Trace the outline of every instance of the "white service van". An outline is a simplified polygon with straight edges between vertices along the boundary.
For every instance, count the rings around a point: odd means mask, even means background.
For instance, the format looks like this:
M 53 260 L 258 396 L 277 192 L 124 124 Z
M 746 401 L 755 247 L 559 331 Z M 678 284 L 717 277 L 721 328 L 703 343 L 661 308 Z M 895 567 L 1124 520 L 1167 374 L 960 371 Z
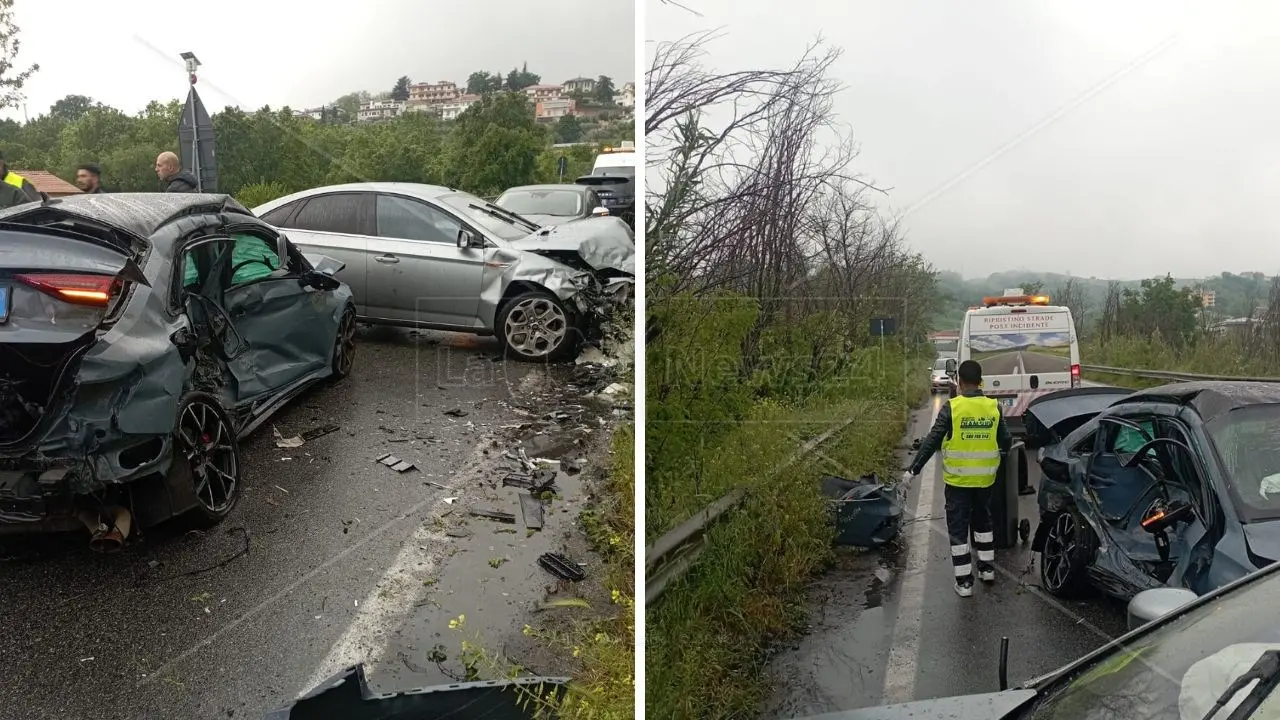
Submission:
M 1080 361 L 1077 333 L 1069 307 L 1050 305 L 1048 296 L 1028 296 L 1020 289 L 1008 289 L 1002 296 L 984 298 L 983 305 L 967 310 L 960 335 L 958 361 L 977 360 L 983 367 L 983 394 L 997 399 L 1012 430 L 1016 433 L 1022 429 L 1021 418 L 1028 403 L 1037 396 L 1080 385 Z

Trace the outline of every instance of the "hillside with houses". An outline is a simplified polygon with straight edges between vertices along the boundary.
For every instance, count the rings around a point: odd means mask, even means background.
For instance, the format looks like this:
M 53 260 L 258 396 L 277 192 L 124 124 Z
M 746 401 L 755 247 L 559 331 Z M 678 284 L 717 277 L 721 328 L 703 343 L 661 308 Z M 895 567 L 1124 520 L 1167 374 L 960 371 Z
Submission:
M 528 72 L 527 67 L 505 75 L 482 72 L 473 73 L 465 83 L 443 80 L 428 82 L 410 82 L 408 77 L 401 77 L 390 91 L 380 93 L 360 92 L 352 93 L 325 105 L 293 111 L 296 117 L 339 123 L 368 123 L 392 119 L 408 113 L 428 113 L 444 120 L 454 120 L 488 93 L 504 91 L 521 92 L 528 96 L 536 121 L 544 123 L 555 123 L 568 116 L 587 123 L 611 121 L 633 116 L 635 101 L 635 82 L 626 82 L 617 87 L 609 76 L 571 78 L 557 84 L 544 83 L 539 75 Z

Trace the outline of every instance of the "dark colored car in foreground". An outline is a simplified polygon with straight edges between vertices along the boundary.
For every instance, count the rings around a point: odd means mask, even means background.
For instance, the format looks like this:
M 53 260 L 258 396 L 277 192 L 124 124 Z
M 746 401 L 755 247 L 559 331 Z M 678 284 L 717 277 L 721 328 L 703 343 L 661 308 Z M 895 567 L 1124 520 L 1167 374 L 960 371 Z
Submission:
M 292 243 L 228 196 L 197 194 L 108 194 L 78 196 L 24 205 L 0 212 L 0 534 L 89 529 L 95 549 L 116 550 L 134 529 L 186 514 L 209 525 L 223 519 L 235 506 L 244 482 L 237 443 L 280 407 L 316 382 L 347 376 L 354 360 L 355 307 L 349 289 L 331 276 L 340 267 L 328 258 L 307 259 Z
M 576 220 L 590 218 L 598 209 L 606 209 L 592 187 L 570 184 L 543 184 L 513 187 L 505 191 L 494 201 L 495 205 L 521 216 L 541 226 L 559 225 Z
M 1234 720 L 1280 717 L 1280 694 L 1273 692 L 1280 679 L 1280 614 L 1274 599 L 1280 595 L 1280 564 L 1274 564 L 1195 600 L 1189 591 L 1168 588 L 1145 591 L 1130 601 L 1131 631 L 1071 664 L 1012 689 L 967 695 L 812 716 L 809 720 L 899 720 L 945 718 L 963 720 Z M 998 687 L 999 673 L 991 672 L 991 684 Z M 1258 683 L 1250 681 L 1251 670 Z
M 1090 387 L 1060 391 L 1037 398 L 1026 409 L 1028 448 L 1038 449 L 1042 479 L 1038 496 L 1041 519 L 1031 549 L 1040 553 L 1042 587 L 1058 596 L 1074 596 L 1094 587 L 1124 600 L 1147 588 L 1178 587 L 1202 595 L 1280 559 L 1280 384 L 1223 381 L 1178 383 L 1142 390 Z

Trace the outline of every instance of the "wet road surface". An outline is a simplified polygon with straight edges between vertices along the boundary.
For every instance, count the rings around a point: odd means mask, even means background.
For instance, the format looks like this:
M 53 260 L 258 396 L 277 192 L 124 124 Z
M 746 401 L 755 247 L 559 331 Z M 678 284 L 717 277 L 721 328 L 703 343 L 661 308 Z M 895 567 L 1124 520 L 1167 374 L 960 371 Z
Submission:
M 467 507 L 486 503 L 511 511 L 511 488 L 491 489 L 476 478 L 493 480 L 502 454 L 522 435 L 518 425 L 553 408 L 571 369 L 493 361 L 497 345 L 489 338 L 384 329 L 362 329 L 355 373 L 340 385 L 313 390 L 273 418 L 241 448 L 247 483 L 239 506 L 223 524 L 203 533 L 185 532 L 177 525 L 154 529 L 117 556 L 93 556 L 82 537 L 9 541 L 0 547 L 0 657 L 8 671 L 0 690 L 0 718 L 253 718 L 292 699 L 349 660 L 374 660 L 373 685 L 383 691 L 448 681 L 428 657 L 437 643 L 455 655 L 460 639 L 446 630 L 448 618 L 471 612 L 468 625 L 483 633 L 486 622 L 501 629 L 495 648 L 521 627 L 517 618 L 545 579 L 526 557 L 494 569 L 487 560 L 514 557 L 527 535 L 519 523 L 517 536 L 465 521 Z M 547 534 L 530 541 L 546 552 L 565 531 L 572 503 L 548 514 Z M 276 448 L 272 425 L 286 438 L 332 422 L 341 429 L 292 449 Z M 400 474 L 373 461 L 387 451 L 416 463 L 420 470 Z M 457 407 L 462 417 L 444 414 Z
M 1009 678 L 1011 686 L 1070 662 L 1125 631 L 1124 607 L 1117 602 L 1104 599 L 1064 603 L 1039 589 L 1038 567 L 1033 565 L 1028 544 L 997 552 L 998 579 L 994 586 L 978 585 L 972 598 L 959 598 L 954 591 L 948 539 L 945 530 L 940 462 L 934 457 L 911 489 L 906 506 L 907 518 L 898 546 L 884 551 L 841 550 L 836 567 L 817 583 L 811 597 L 811 631 L 775 659 L 776 695 L 765 709 L 765 717 L 783 719 L 906 701 L 997 690 L 1000 637 L 1010 637 Z M 945 397 L 937 395 L 913 415 L 906 441 L 924 436 Z M 1036 524 L 1035 495 L 1020 500 L 1020 516 Z M 1032 486 L 1039 485 L 1033 462 Z

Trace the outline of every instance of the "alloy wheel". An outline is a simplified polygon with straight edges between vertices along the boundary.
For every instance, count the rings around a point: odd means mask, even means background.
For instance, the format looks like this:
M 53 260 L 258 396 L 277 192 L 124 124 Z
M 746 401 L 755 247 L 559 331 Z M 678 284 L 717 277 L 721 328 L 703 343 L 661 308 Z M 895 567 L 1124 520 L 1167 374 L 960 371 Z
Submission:
M 521 355 L 532 358 L 547 356 L 555 352 L 564 341 L 568 332 L 568 321 L 562 309 L 549 297 L 529 297 L 517 303 L 507 315 L 504 330 L 505 339 L 509 347 Z
M 195 487 L 195 494 L 202 507 L 210 514 L 216 515 L 226 512 L 235 501 L 238 482 L 238 468 L 234 434 L 223 418 L 223 414 L 203 400 L 194 400 L 187 404 L 180 417 L 176 435 L 183 456 L 190 468 Z
M 1059 590 L 1066 586 L 1071 570 L 1071 559 L 1076 550 L 1076 525 L 1074 517 L 1068 512 L 1062 512 L 1055 520 L 1046 538 L 1042 558 L 1044 579 L 1050 590 Z

